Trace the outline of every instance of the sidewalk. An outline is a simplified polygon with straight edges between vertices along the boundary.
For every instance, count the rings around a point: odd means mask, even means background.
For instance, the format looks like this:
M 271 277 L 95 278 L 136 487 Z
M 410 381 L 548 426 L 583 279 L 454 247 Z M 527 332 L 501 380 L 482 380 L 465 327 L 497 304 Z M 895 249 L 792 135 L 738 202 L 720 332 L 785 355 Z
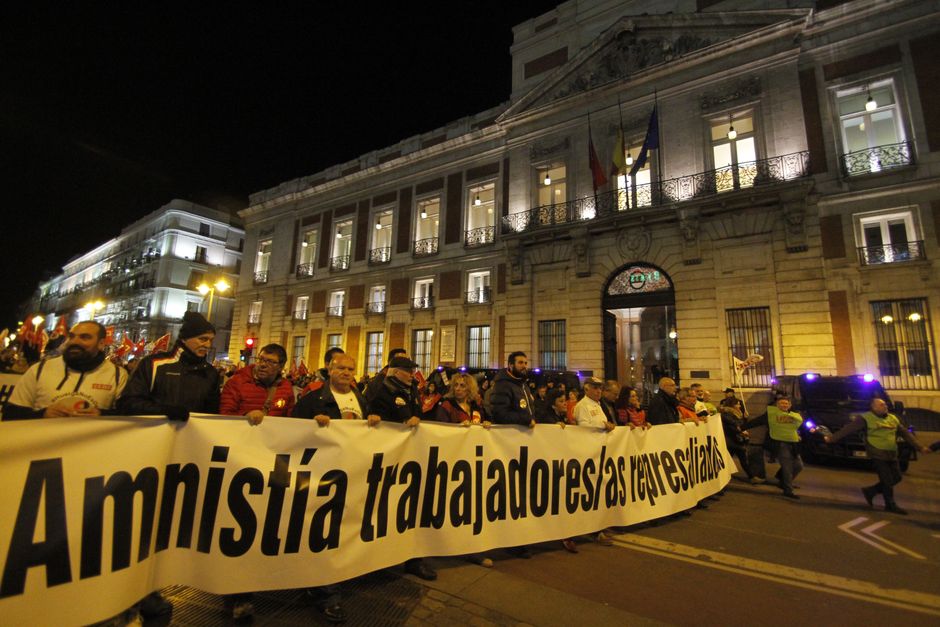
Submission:
M 398 568 L 369 574 L 343 584 L 343 603 L 348 615 L 347 626 L 412 626 L 533 627 L 573 625 L 661 625 L 647 619 L 500 572 L 498 559 L 495 568 L 487 569 L 456 558 L 436 558 L 431 561 L 438 570 L 438 581 L 426 582 L 405 574 Z M 307 604 L 298 590 L 256 593 L 254 603 L 256 610 L 253 622 L 233 622 L 222 597 L 183 586 L 164 588 L 164 594 L 175 603 L 172 625 L 201 627 L 238 624 L 290 626 L 330 624 L 316 608 Z M 553 558 L 553 551 L 542 552 L 536 549 L 533 561 Z M 155 627 L 161 623 L 148 622 L 146 627 Z M 494 551 L 494 557 L 499 557 L 500 551 Z

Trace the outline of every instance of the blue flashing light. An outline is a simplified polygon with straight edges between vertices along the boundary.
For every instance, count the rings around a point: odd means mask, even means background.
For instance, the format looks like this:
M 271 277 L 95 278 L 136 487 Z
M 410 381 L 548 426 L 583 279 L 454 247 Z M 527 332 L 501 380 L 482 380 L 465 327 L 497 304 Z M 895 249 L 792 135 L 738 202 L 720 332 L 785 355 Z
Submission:
M 458 370 L 462 372 L 466 372 L 467 371 L 467 367 L 463 365 L 459 367 Z
M 804 377 L 807 381 L 811 381 L 815 380 L 818 376 L 817 374 L 813 373 L 808 373 L 804 375 Z
M 539 368 L 535 368 L 533 372 L 537 374 L 539 374 L 541 373 L 541 369 Z
M 817 427 L 816 423 L 813 420 L 807 419 L 804 424 L 807 429 L 812 430 L 816 428 Z
M 438 365 L 437 370 L 440 372 L 444 370 L 444 368 L 443 366 L 439 366 Z
M 874 381 L 874 377 L 871 373 L 866 373 L 863 377 L 864 382 L 868 383 L 872 383 Z

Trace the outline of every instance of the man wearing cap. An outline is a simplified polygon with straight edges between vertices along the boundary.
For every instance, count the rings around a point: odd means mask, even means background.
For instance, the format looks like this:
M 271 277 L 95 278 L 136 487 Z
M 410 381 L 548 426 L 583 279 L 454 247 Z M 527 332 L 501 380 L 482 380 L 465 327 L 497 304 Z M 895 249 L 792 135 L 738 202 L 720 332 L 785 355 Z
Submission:
M 215 327 L 197 312 L 186 311 L 176 343 L 171 351 L 153 354 L 142 359 L 118 401 L 118 408 L 122 413 L 130 415 L 165 415 L 172 420 L 187 421 L 190 412 L 209 413 L 218 413 L 220 400 L 220 374 L 206 359 L 216 333 Z
M 389 365 L 385 365 L 372 379 L 369 383 L 364 393 L 366 400 L 370 402 L 378 393 L 386 376 Z M 389 363 L 398 356 L 407 357 L 407 351 L 403 348 L 393 348 L 389 353 Z
M 375 395 L 368 403 L 370 418 L 373 414 L 383 421 L 395 422 L 414 428 L 420 424 L 420 400 L 414 385 L 414 373 L 417 366 L 413 361 L 401 354 L 390 359 L 385 376 Z M 437 579 L 437 573 L 421 558 L 412 558 L 405 562 L 405 571 L 422 579 L 431 581 Z
M 576 425 L 592 427 L 612 431 L 616 425 L 615 421 L 609 419 L 601 403 L 603 394 L 604 382 L 596 377 L 589 377 L 583 383 L 585 395 L 575 406 L 574 412 Z
M 3 419 L 10 420 L 49 417 L 87 416 L 111 413 L 116 399 L 127 383 L 127 374 L 125 370 L 105 359 L 104 348 L 106 333 L 104 326 L 95 321 L 86 321 L 75 324 L 69 332 L 61 356 L 46 359 L 31 366 L 18 382 L 4 408 Z
M 739 399 L 735 396 L 735 390 L 730 387 L 724 389 L 725 398 L 720 401 L 720 406 L 725 406 L 736 407 L 741 412 L 742 418 L 749 418 L 743 400 Z

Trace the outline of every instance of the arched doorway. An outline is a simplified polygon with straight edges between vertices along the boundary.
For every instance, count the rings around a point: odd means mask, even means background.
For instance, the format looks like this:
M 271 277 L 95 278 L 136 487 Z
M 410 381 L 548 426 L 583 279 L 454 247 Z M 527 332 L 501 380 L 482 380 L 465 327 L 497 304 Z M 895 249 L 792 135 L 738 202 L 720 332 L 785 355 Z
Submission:
M 648 394 L 661 376 L 669 376 L 678 381 L 678 339 L 675 320 L 675 295 L 672 281 L 663 270 L 650 264 L 639 262 L 625 265 L 615 272 L 605 286 L 602 301 L 605 376 L 623 383 L 641 386 Z

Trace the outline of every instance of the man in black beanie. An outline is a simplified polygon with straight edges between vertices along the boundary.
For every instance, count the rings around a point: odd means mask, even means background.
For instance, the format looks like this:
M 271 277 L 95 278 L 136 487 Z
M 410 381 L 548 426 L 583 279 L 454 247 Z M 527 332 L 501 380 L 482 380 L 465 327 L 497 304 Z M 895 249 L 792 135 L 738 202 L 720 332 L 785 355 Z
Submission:
M 186 311 L 177 341 L 170 351 L 152 354 L 142 359 L 117 402 L 118 411 L 126 415 L 166 415 L 170 420 L 187 421 L 190 412 L 205 413 L 218 413 L 220 398 L 220 377 L 218 371 L 205 361 L 216 334 L 215 327 L 197 312 Z M 169 615 L 172 611 L 172 604 L 158 592 L 153 592 L 140 602 L 140 612 L 145 619 Z

